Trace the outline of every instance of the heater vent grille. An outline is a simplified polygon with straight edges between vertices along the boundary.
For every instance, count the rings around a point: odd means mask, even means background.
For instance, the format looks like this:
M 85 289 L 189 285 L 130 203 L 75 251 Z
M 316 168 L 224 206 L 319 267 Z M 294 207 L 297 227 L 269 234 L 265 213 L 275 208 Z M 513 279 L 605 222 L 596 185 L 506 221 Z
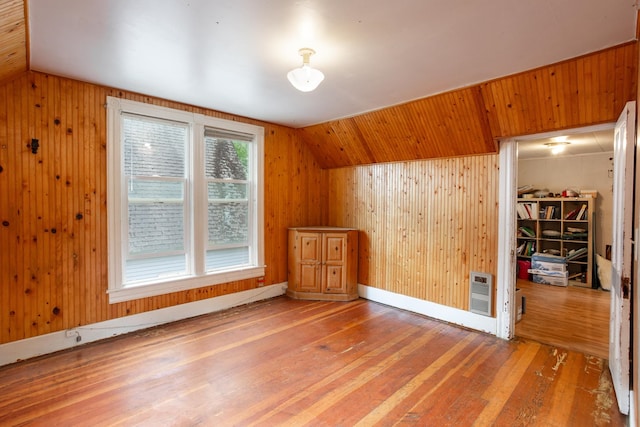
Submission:
M 470 274 L 470 301 L 469 306 L 471 312 L 488 316 L 491 316 L 492 296 L 492 276 L 486 273 L 472 272 Z

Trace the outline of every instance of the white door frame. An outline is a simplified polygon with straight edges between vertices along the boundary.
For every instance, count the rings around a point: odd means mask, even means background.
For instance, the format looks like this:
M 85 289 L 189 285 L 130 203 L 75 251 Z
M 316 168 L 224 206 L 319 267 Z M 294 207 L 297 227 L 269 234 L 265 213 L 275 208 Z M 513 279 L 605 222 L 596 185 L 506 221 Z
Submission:
M 517 142 L 535 139 L 548 138 L 560 136 L 570 133 L 585 133 L 613 129 L 616 123 L 611 123 L 512 138 L 499 141 L 499 160 L 500 164 L 499 179 L 499 223 L 497 273 L 496 310 L 497 336 L 504 339 L 512 339 L 515 334 L 515 289 L 516 285 L 515 264 L 515 200 L 517 196 Z
M 514 337 L 515 329 L 515 270 L 515 200 L 517 196 L 517 142 L 514 138 L 499 142 L 499 208 L 497 282 L 496 305 L 496 336 L 505 339 L 510 339 Z

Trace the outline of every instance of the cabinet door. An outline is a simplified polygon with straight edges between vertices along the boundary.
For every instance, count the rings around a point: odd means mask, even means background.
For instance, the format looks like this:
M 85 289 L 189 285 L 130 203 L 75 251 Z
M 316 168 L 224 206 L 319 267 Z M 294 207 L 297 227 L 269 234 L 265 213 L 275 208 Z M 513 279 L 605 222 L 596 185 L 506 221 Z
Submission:
M 344 293 L 348 290 L 346 289 L 347 281 L 346 260 L 347 244 L 347 237 L 346 233 L 325 233 L 323 241 L 323 258 L 324 262 L 322 275 L 323 277 L 324 287 L 323 291 L 326 293 Z
M 298 291 L 303 292 L 321 292 L 321 255 L 322 241 L 320 233 L 305 233 L 302 232 L 298 234 L 297 248 L 299 265 Z

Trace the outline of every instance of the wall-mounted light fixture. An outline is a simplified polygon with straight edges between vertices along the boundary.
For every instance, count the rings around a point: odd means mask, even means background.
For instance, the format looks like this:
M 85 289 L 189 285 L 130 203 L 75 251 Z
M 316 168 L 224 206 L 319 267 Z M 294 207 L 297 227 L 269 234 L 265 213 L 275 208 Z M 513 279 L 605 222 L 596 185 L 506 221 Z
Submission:
M 292 70 L 288 72 L 287 77 L 291 84 L 297 89 L 303 92 L 310 92 L 317 88 L 320 83 L 324 80 L 324 74 L 320 71 L 311 67 L 309 64 L 309 59 L 311 55 L 315 54 L 315 50 L 308 48 L 303 48 L 299 50 L 299 52 L 303 59 L 303 63 L 301 67 Z

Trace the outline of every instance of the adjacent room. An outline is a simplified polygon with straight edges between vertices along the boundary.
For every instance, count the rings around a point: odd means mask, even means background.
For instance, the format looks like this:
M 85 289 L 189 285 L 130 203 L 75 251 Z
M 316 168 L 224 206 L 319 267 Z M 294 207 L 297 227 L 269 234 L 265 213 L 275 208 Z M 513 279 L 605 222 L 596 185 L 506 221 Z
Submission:
M 405 2 L 136 0 L 0 0 L 0 425 L 398 425 L 638 425 L 638 268 L 631 254 L 631 226 L 640 222 L 635 172 L 639 56 L 637 6 L 629 1 L 469 2 L 409 1 Z M 564 146 L 567 155 L 540 156 L 556 146 Z
M 613 166 L 614 134 L 613 125 L 602 125 L 589 129 L 569 130 L 558 136 L 528 139 L 518 142 L 518 201 L 519 205 L 517 246 L 519 299 L 524 296 L 524 310 L 516 326 L 516 335 L 581 351 L 604 358 L 608 358 L 611 279 L 610 275 L 613 205 Z M 554 269 L 536 271 L 540 265 Z

